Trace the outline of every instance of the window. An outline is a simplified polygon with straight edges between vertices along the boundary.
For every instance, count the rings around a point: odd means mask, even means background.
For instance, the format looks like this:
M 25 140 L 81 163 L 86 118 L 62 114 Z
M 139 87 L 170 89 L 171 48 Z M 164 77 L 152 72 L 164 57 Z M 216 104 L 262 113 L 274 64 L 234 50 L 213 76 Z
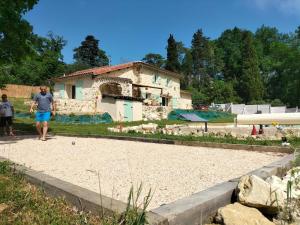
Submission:
M 72 85 L 72 89 L 71 96 L 72 94 L 72 99 L 76 99 L 76 86 L 74 85 Z
M 168 106 L 168 98 L 164 97 L 162 97 L 162 106 Z
M 154 83 L 157 83 L 159 78 L 159 77 L 156 73 L 154 76 Z
M 171 81 L 168 77 L 166 81 L 166 86 L 168 87 L 170 84 Z
M 146 99 L 150 99 L 151 97 L 151 93 L 146 93 Z

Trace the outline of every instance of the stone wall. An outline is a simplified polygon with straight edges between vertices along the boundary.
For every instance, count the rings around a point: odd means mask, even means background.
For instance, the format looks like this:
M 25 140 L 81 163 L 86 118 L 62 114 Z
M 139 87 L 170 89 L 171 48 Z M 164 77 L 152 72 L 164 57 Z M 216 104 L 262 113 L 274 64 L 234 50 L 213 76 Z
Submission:
M 143 118 L 145 120 L 154 120 L 167 119 L 169 113 L 172 109 L 168 107 L 162 106 L 148 106 L 144 105 L 142 106 Z
M 60 114 L 72 114 L 70 113 L 79 114 L 86 114 L 95 112 L 95 101 L 93 100 L 88 101 L 84 100 L 68 99 L 56 99 L 56 103 L 57 113 Z
M 40 91 L 40 87 L 38 86 L 30 86 L 22 85 L 6 84 L 4 88 L 0 89 L 0 95 L 5 94 L 9 97 L 24 98 L 29 98 L 33 97 L 30 95 L 38 93 Z

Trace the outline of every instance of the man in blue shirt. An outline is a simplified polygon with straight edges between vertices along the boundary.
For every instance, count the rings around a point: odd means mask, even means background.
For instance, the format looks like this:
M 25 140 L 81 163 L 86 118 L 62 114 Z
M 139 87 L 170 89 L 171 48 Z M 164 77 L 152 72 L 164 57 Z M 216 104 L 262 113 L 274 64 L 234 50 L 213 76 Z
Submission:
M 56 110 L 55 105 L 53 98 L 51 94 L 47 92 L 47 87 L 45 86 L 41 86 L 40 89 L 40 93 L 36 94 L 33 99 L 34 102 L 32 104 L 30 110 L 31 114 L 33 112 L 33 108 L 36 104 L 37 106 L 36 119 L 36 127 L 39 135 L 39 139 L 46 141 L 46 136 L 48 129 L 48 121 L 50 120 L 51 116 L 51 104 L 52 106 L 52 115 L 55 115 Z M 41 122 L 43 125 L 43 129 L 41 129 Z

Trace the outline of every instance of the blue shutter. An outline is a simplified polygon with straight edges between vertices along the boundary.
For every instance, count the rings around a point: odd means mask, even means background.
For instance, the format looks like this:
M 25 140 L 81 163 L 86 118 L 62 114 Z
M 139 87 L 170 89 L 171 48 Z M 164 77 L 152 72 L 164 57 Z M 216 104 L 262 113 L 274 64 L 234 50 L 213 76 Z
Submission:
M 59 97 L 63 99 L 64 98 L 65 90 L 65 85 L 63 84 L 58 84 L 59 93 Z
M 80 80 L 76 81 L 76 99 L 81 100 L 83 99 L 83 80 Z

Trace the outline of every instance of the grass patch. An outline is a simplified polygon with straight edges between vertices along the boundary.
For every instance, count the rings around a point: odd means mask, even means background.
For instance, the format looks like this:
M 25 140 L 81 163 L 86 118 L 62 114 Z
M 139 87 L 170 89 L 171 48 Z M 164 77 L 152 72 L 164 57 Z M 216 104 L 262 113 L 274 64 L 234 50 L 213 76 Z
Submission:
M 170 140 L 189 141 L 212 142 L 218 143 L 239 144 L 255 145 L 272 146 L 280 146 L 282 141 L 276 140 L 258 140 L 253 138 L 249 138 L 244 140 L 240 140 L 236 138 L 231 136 L 223 137 L 216 137 L 212 135 L 196 137 L 197 136 L 181 136 L 162 134 L 145 134 L 130 132 L 132 133 L 119 133 L 109 132 L 106 128 L 116 126 L 121 124 L 124 126 L 133 126 L 138 125 L 146 123 L 142 121 L 132 122 L 117 123 L 105 124 L 64 124 L 51 121 L 50 128 L 50 132 L 54 134 L 74 135 L 78 135 L 87 136 L 85 135 L 94 136 L 100 135 L 103 136 L 118 136 L 141 137 Z M 15 127 L 18 132 L 32 133 L 36 133 L 33 119 L 17 119 L 15 122 Z M 177 121 L 161 120 L 159 121 L 147 121 L 158 124 L 159 127 L 162 127 L 168 124 L 183 124 L 187 122 L 181 121 Z M 294 146 L 300 146 L 300 138 L 293 138 L 288 141 Z
M 47 197 L 41 190 L 26 182 L 23 175 L 12 170 L 8 162 L 0 162 L 0 203 L 7 207 L 4 211 L 0 213 L 0 224 L 6 225 L 11 224 L 55 224 L 59 225 L 64 224 L 102 224 L 100 218 L 86 213 L 77 212 L 62 199 L 52 198 Z
M 122 215 L 105 216 L 99 208 L 99 216 L 77 210 L 70 205 L 61 198 L 48 198 L 42 190 L 30 184 L 24 179 L 24 175 L 13 170 L 9 162 L 0 162 L 0 224 L 3 225 L 16 224 L 25 225 L 40 224 L 63 225 L 81 225 L 85 224 L 96 225 L 143 225 L 148 224 L 147 219 L 146 210 L 152 198 L 152 193 L 150 188 L 147 196 L 143 199 L 141 204 L 137 204 L 140 201 L 142 189 L 142 184 L 138 187 L 137 191 L 134 191 L 133 187 L 130 189 L 126 211 Z
M 30 106 L 24 104 L 25 101 L 28 101 L 32 99 L 22 98 L 17 98 L 9 97 L 8 95 L 8 100 L 13 104 L 15 112 L 18 113 L 24 113 L 24 112 L 28 113 L 30 108 Z

